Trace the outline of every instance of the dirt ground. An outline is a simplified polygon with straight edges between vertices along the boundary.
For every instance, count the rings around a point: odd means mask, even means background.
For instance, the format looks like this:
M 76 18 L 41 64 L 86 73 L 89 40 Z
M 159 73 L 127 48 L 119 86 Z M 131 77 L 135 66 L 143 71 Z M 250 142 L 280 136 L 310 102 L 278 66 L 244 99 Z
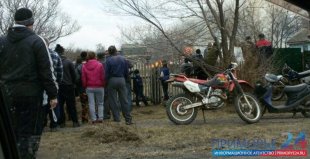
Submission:
M 152 158 L 156 159 L 163 158 L 212 158 L 211 154 L 212 146 L 211 141 L 214 139 L 225 139 L 229 140 L 238 139 L 250 139 L 259 138 L 269 140 L 276 139 L 278 147 L 287 139 L 282 133 L 291 132 L 296 137 L 299 132 L 306 132 L 306 139 L 309 144 L 310 121 L 309 118 L 304 118 L 300 113 L 293 119 L 291 113 L 273 114 L 265 114 L 259 123 L 249 125 L 242 121 L 237 114 L 228 107 L 215 111 L 206 111 L 206 124 L 200 111 L 195 121 L 189 125 L 175 125 L 167 119 L 164 106 L 150 106 L 136 108 L 135 106 L 132 114 L 135 124 L 130 126 L 125 125 L 124 121 L 118 123 L 107 121 L 101 124 L 84 124 L 78 128 L 74 128 L 68 123 L 67 127 L 60 129 L 56 132 L 49 132 L 48 130 L 43 134 L 37 158 L 42 159 L 93 159 L 116 158 L 124 159 L 147 158 Z M 258 157 L 234 157 L 237 158 L 260 158 Z M 310 151 L 308 145 L 308 155 Z M 261 157 L 265 159 L 269 157 Z

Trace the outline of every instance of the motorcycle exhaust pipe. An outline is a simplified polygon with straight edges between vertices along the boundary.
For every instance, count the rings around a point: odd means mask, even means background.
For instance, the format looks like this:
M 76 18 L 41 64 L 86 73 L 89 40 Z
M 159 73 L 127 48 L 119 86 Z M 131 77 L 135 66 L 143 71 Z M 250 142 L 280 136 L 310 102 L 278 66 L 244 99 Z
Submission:
M 183 109 L 189 109 L 201 106 L 204 104 L 201 102 L 196 102 L 198 103 L 194 103 L 184 106 Z

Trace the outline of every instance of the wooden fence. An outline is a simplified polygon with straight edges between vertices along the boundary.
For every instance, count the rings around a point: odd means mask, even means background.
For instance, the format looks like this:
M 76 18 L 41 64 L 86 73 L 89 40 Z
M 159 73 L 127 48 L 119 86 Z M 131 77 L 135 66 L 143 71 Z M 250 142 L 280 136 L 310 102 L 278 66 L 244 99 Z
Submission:
M 162 102 L 163 98 L 163 95 L 161 83 L 159 79 L 159 71 L 160 67 L 151 67 L 151 66 L 141 62 L 137 62 L 139 63 L 135 63 L 132 69 L 133 70 L 138 69 L 143 80 L 143 84 L 144 88 L 143 92 L 146 97 L 150 101 L 154 104 L 158 104 Z M 176 87 L 172 87 L 169 83 L 168 92 L 170 97 L 173 96 L 182 92 L 182 89 Z M 168 68 L 169 66 L 170 73 L 178 73 L 180 72 L 179 65 L 169 65 Z M 136 94 L 132 93 L 132 98 L 134 102 L 135 99 L 135 95 Z

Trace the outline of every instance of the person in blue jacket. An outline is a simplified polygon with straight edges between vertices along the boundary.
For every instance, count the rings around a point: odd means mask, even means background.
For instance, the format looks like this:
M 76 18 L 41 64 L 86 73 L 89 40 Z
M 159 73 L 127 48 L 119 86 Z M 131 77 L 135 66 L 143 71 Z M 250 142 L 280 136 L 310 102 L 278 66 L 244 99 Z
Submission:
M 168 83 L 166 82 L 169 78 L 170 74 L 169 67 L 168 69 L 167 63 L 164 59 L 162 62 L 162 67 L 160 69 L 160 77 L 159 79 L 161 80 L 163 92 L 164 94 L 164 100 L 168 100 L 169 99 L 168 90 Z

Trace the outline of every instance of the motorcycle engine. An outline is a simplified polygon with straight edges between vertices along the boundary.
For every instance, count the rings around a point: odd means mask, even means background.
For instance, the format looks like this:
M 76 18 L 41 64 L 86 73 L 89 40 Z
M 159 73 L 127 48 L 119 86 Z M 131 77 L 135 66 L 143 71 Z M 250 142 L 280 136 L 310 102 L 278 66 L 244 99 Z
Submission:
M 218 96 L 222 96 L 223 92 L 221 89 L 215 89 L 212 93 L 210 98 L 209 99 L 209 105 L 212 107 L 220 107 L 224 105 L 224 104 L 223 100 Z

